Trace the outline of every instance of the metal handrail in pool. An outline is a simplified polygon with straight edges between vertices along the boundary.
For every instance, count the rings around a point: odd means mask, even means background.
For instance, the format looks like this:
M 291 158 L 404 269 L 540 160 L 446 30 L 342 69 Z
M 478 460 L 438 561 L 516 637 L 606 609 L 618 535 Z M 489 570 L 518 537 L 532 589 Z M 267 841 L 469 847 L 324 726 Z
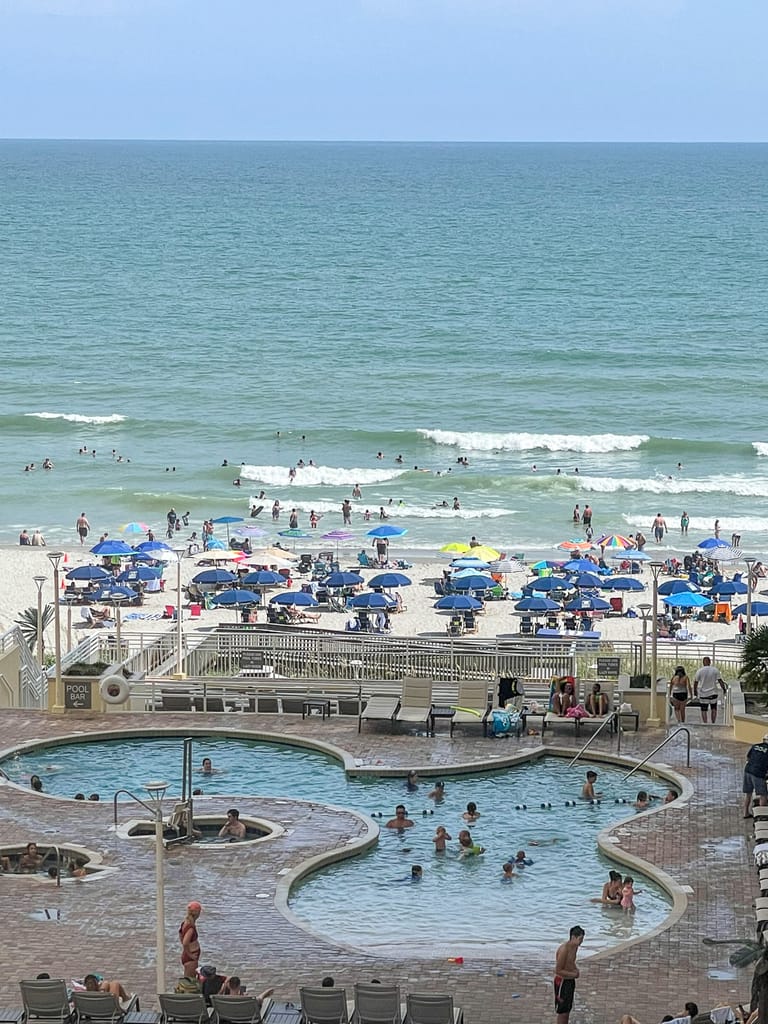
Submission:
M 616 711 L 612 711 L 589 738 L 583 746 L 569 763 L 568 767 L 573 766 L 594 741 L 606 725 L 611 724 L 615 722 L 617 729 L 618 743 L 617 752 L 620 753 L 621 749 L 621 724 L 619 716 Z
M 691 738 L 690 730 L 685 726 L 680 726 L 663 740 L 641 761 L 634 767 L 623 777 L 623 781 L 627 779 L 647 763 L 654 754 L 682 732 L 686 734 L 687 747 L 686 766 L 690 768 L 690 760 Z
M 142 799 L 138 797 L 130 791 L 126 789 L 121 789 L 116 791 L 113 798 L 113 808 L 114 824 L 116 828 L 118 824 L 118 815 L 117 811 L 118 805 L 118 797 L 122 794 L 126 794 L 130 797 L 137 803 L 143 806 L 152 816 L 154 821 L 156 814 L 156 810 L 146 804 Z

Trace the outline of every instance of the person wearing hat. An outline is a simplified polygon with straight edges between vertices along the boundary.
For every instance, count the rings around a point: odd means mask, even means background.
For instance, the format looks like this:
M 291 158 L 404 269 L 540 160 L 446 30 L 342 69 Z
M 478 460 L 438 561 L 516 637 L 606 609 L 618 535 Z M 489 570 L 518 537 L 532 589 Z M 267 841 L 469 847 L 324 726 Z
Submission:
M 197 928 L 197 921 L 202 911 L 201 903 L 193 901 L 188 904 L 186 915 L 179 928 L 179 938 L 182 946 L 181 961 L 182 965 L 193 964 L 196 973 L 201 953 Z
M 223 975 L 218 974 L 214 965 L 204 965 L 199 969 L 199 974 L 201 985 L 201 990 L 207 1006 L 211 1006 L 211 996 L 219 994 L 227 978 Z
M 743 778 L 744 812 L 744 818 L 752 817 L 751 808 L 753 801 L 759 806 L 765 806 L 768 802 L 768 789 L 766 781 L 768 774 L 768 732 L 760 743 L 752 745 L 747 753 L 746 761 Z

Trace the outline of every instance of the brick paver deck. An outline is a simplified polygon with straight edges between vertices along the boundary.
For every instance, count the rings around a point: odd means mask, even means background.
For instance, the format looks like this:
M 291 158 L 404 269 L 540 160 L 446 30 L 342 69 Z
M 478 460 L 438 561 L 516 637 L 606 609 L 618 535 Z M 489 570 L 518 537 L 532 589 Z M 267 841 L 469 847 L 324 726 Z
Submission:
M 205 909 L 200 925 L 203 961 L 242 975 L 251 991 L 273 984 L 276 998 L 296 1000 L 299 984 L 314 984 L 330 972 L 341 986 L 373 977 L 399 983 L 404 990 L 449 991 L 465 1009 L 468 1024 L 552 1021 L 551 963 L 514 949 L 514 959 L 471 956 L 459 967 L 444 960 L 387 959 L 329 944 L 282 917 L 273 902 L 280 871 L 365 832 L 359 817 L 296 801 L 237 799 L 242 812 L 269 818 L 287 827 L 287 834 L 274 842 L 207 854 L 180 846 L 166 853 L 168 987 L 178 974 L 176 919 L 189 898 L 200 899 Z M 727 965 L 728 947 L 703 947 L 701 938 L 752 935 L 755 880 L 739 798 L 743 746 L 732 742 L 726 729 L 695 730 L 692 769 L 684 768 L 683 748 L 666 747 L 661 759 L 691 779 L 696 791 L 691 803 L 639 818 L 620 829 L 620 847 L 654 863 L 692 890 L 686 912 L 675 925 L 626 949 L 583 961 L 572 1024 L 611 1024 L 629 1010 L 647 1024 L 693 999 L 703 1008 L 749 997 L 750 971 L 733 972 Z M 2 785 L 0 789 L 0 843 L 76 842 L 102 853 L 106 864 L 120 869 L 97 880 L 57 887 L 33 877 L 1 878 L 4 969 L 0 974 L 0 1002 L 6 1006 L 19 1005 L 18 980 L 41 971 L 69 979 L 96 968 L 142 994 L 145 1009 L 154 1003 L 154 849 L 151 840 L 122 840 L 113 834 L 111 804 L 63 801 Z M 476 730 L 423 738 L 369 727 L 359 736 L 353 719 L 302 720 L 297 716 L 185 715 L 167 714 L 51 717 L 37 712 L 5 711 L 0 718 L 0 749 L 25 740 L 130 728 L 222 728 L 319 737 L 366 761 L 416 768 L 486 760 L 490 752 L 515 752 L 540 743 L 540 738 L 500 741 L 483 740 Z M 664 734 L 626 733 L 622 752 L 643 757 Z M 570 730 L 562 730 L 544 743 L 575 746 Z M 596 750 L 610 749 L 608 738 L 597 740 Z M 126 808 L 120 818 L 137 816 Z

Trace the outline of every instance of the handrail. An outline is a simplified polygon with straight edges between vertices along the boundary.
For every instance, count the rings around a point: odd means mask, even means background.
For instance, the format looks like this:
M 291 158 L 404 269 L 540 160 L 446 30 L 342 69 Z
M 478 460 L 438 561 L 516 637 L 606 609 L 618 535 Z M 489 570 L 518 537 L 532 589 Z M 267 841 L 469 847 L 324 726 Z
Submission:
M 0 673 L 0 682 L 5 688 L 10 697 L 11 701 L 11 707 L 13 707 L 16 699 L 15 693 L 8 680 L 4 673 Z
M 51 845 L 50 850 L 56 851 L 56 887 L 61 888 L 61 874 L 62 860 L 60 847 L 57 845 Z
M 137 803 L 143 806 L 154 818 L 156 814 L 156 810 L 147 804 L 140 798 L 127 789 L 121 789 L 116 791 L 113 798 L 113 808 L 114 824 L 117 828 L 118 820 L 117 808 L 118 804 L 118 796 L 123 793 L 128 795 Z
M 686 766 L 690 767 L 691 734 L 689 729 L 685 726 L 680 726 L 667 736 L 641 761 L 624 776 L 622 782 L 627 779 L 647 763 L 653 755 L 681 732 L 686 733 L 687 747 L 687 753 Z
M 607 724 L 615 722 L 618 728 L 619 746 L 620 753 L 621 731 L 621 724 L 617 711 L 612 711 L 604 720 L 574 757 L 569 763 L 568 767 L 572 767 L 582 755 L 591 745 Z

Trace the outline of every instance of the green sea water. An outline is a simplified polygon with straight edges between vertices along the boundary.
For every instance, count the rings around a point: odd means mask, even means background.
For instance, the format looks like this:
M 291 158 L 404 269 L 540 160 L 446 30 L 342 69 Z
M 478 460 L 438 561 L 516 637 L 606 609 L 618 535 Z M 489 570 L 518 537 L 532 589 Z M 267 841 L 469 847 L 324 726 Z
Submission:
M 381 505 L 407 531 L 401 546 L 424 553 L 473 534 L 501 549 L 539 553 L 571 535 L 572 505 L 591 503 L 596 530 L 646 532 L 658 510 L 673 528 L 661 551 L 681 545 L 674 528 L 683 509 L 691 516 L 691 542 L 709 535 L 715 518 L 757 556 L 768 552 L 768 427 L 764 418 L 768 212 L 764 199 L 768 145 L 272 144 L 268 143 L 0 142 L 0 467 L 3 483 L 0 541 L 13 544 L 20 528 L 42 527 L 50 542 L 74 541 L 74 518 L 85 510 L 98 533 L 135 519 L 159 527 L 170 505 L 192 516 L 248 515 L 249 497 L 264 490 L 261 524 L 274 536 L 268 510 L 274 498 L 297 510 L 306 528 L 310 509 L 323 514 L 320 532 L 341 526 L 340 503 L 359 484 L 352 529 L 361 537 Z M 56 469 L 23 472 L 49 456 Z M 300 459 L 316 464 L 287 476 Z M 462 509 L 437 507 L 457 496 Z

